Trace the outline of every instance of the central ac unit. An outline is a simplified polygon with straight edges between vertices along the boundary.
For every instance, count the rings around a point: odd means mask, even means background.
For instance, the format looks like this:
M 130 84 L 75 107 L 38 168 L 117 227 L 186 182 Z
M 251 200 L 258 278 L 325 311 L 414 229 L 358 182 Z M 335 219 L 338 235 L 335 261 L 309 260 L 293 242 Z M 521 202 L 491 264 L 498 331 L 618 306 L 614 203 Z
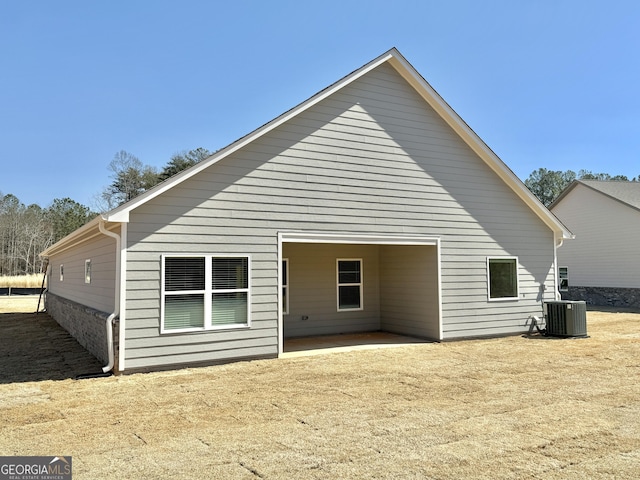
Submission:
M 545 303 L 546 335 L 565 337 L 587 337 L 586 312 L 586 303 L 583 301 L 550 301 Z

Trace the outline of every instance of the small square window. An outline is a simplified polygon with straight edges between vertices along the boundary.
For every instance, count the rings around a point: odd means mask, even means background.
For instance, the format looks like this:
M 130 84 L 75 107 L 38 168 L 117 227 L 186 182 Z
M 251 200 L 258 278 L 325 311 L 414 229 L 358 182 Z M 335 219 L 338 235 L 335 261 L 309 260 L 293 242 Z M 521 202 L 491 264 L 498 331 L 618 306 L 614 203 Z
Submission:
M 90 285 L 91 281 L 91 261 L 92 260 L 89 259 L 85 260 L 85 283 Z
M 513 300 L 518 299 L 518 262 L 517 257 L 488 257 L 487 261 L 489 300 Z

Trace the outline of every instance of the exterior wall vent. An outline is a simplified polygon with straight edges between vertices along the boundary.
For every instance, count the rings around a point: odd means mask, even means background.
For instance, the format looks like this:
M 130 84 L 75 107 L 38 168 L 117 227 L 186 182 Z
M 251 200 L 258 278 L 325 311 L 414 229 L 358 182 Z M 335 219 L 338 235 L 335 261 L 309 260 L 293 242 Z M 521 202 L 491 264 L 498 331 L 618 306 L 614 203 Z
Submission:
M 586 303 L 583 301 L 550 301 L 545 303 L 546 334 L 551 336 L 570 337 L 587 337 L 586 312 Z

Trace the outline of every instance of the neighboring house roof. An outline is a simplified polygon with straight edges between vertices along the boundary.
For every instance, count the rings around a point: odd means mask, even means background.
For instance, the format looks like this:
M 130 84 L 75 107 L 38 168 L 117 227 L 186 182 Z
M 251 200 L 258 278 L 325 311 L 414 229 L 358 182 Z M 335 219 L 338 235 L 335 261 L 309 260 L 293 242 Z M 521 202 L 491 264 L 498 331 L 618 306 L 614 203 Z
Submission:
M 295 107 L 217 152 L 199 163 L 179 173 L 130 201 L 104 214 L 45 250 L 42 255 L 47 256 L 66 247 L 69 243 L 91 235 L 90 231 L 97 232 L 100 222 L 128 222 L 130 212 L 143 204 L 195 175 L 248 144 L 259 138 L 383 64 L 388 62 L 466 143 L 528 206 L 559 238 L 574 238 L 571 233 L 529 190 L 513 172 L 480 138 L 400 53 L 397 49 L 393 48 Z
M 577 186 L 581 184 L 612 199 L 640 211 L 640 182 L 622 181 L 577 180 L 569 185 L 549 207 L 551 210 L 571 191 Z

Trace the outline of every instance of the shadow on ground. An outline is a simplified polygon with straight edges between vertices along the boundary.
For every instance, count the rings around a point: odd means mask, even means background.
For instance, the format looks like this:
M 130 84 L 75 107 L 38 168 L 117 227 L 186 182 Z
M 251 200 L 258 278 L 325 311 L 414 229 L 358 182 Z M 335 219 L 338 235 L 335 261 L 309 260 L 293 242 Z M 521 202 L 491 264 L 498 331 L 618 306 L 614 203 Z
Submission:
M 62 328 L 46 313 L 7 313 L 0 315 L 0 384 L 48 380 L 60 380 L 72 378 L 85 374 L 101 372 L 101 363 L 87 351 L 67 332 Z

